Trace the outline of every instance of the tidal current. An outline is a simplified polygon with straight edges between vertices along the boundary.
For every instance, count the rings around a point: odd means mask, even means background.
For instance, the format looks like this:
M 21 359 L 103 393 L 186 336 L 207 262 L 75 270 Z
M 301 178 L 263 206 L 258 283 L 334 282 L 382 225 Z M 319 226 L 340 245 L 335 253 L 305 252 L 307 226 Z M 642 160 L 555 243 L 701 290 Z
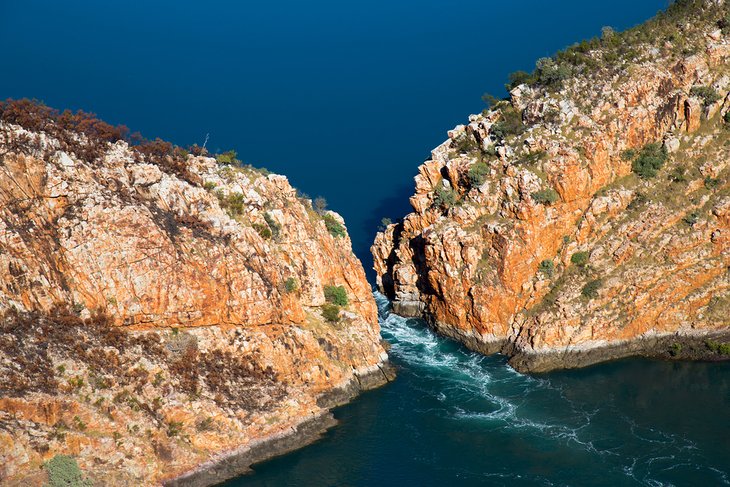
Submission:
M 576 370 L 529 376 L 513 371 L 502 356 L 483 356 L 432 333 L 420 319 L 406 319 L 390 313 L 388 300 L 376 293 L 383 336 L 391 345 L 390 356 L 399 369 L 399 379 L 381 389 L 365 393 L 351 404 L 334 411 L 340 424 L 318 442 L 296 452 L 253 467 L 256 473 L 231 482 L 228 486 L 364 486 L 533 485 L 690 486 L 730 485 L 730 363 L 686 363 L 628 359 Z

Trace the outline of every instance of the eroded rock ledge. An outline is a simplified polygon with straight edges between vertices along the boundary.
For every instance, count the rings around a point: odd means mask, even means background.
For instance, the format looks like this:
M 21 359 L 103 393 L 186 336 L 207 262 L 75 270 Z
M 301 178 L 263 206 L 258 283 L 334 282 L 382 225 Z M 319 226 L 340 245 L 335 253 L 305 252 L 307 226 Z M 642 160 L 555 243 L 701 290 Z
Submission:
M 604 39 L 578 45 L 552 60 L 542 60 L 534 74 L 521 76 L 526 82 L 513 87 L 510 98 L 448 132 L 448 140 L 432 151 L 431 158 L 419 167 L 411 203 L 414 211 L 376 236 L 372 249 L 380 291 L 394 301 L 394 311 L 407 316 L 424 316 L 435 330 L 483 353 L 502 352 L 512 357 L 513 367 L 526 372 L 579 366 L 628 355 L 642 354 L 684 358 L 722 358 L 715 340 L 726 340 L 730 324 L 730 73 L 730 42 L 725 1 L 696 1 L 675 5 L 655 19 L 626 33 L 605 32 Z M 694 352 L 678 353 L 684 343 Z
M 335 213 L 318 214 L 282 176 L 185 152 L 159 141 L 134 146 L 120 138 L 120 132 L 84 114 L 59 114 L 33 103 L 15 102 L 0 106 L 0 478 L 2 485 L 42 485 L 46 478 L 42 464 L 57 454 L 73 455 L 88 478 L 103 485 L 156 485 L 173 478 L 200 486 L 244 472 L 250 464 L 311 441 L 333 421 L 327 410 L 363 390 L 384 383 L 387 355 L 380 341 L 376 302 L 340 217 Z M 326 286 L 342 287 L 348 304 L 324 317 Z

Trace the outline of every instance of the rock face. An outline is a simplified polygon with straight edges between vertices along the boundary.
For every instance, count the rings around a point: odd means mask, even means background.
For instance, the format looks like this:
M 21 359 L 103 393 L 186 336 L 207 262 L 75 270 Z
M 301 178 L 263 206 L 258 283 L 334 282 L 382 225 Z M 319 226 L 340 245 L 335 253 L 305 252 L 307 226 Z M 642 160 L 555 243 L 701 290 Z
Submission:
M 0 128 L 0 444 L 0 482 L 4 485 L 41 485 L 45 479 L 42 463 L 57 454 L 73 455 L 88 478 L 103 485 L 155 485 L 193 471 L 192 484 L 211 483 L 242 471 L 248 463 L 310 440 L 333 421 L 327 412 L 333 394 L 342 400 L 387 380 L 380 368 L 388 358 L 380 342 L 376 305 L 361 265 L 352 252 L 349 236 L 333 236 L 324 220 L 345 232 L 338 214 L 318 215 L 307 200 L 300 199 L 285 177 L 220 163 L 206 156 L 146 155 L 122 140 L 111 143 L 58 127 L 61 122 L 41 121 L 46 130 L 38 130 L 38 113 L 12 115 L 7 107 Z M 335 323 L 322 318 L 326 286 L 343 286 L 349 300 Z M 223 456 L 235 468 L 199 475 Z M 266 447 L 268 439 L 278 440 L 277 446 Z M 281 443 L 293 434 L 297 441 Z
M 532 79 L 512 90 L 510 99 L 449 132 L 449 137 L 418 170 L 410 215 L 378 234 L 372 247 L 380 290 L 394 300 L 394 309 L 403 315 L 424 316 L 436 330 L 484 353 L 504 352 L 512 357 L 511 364 L 524 372 L 578 366 L 636 353 L 683 356 L 682 343 L 689 344 L 696 356 L 698 342 L 730 333 L 730 130 L 729 99 L 730 38 L 716 27 L 729 8 L 722 2 L 689 2 L 691 6 L 677 6 L 637 29 L 574 48 L 553 61 L 542 62 Z M 654 160 L 662 167 L 655 176 L 646 169 Z M 718 356 L 716 343 L 707 342 L 708 355 Z M 673 35 L 682 48 L 668 39 Z

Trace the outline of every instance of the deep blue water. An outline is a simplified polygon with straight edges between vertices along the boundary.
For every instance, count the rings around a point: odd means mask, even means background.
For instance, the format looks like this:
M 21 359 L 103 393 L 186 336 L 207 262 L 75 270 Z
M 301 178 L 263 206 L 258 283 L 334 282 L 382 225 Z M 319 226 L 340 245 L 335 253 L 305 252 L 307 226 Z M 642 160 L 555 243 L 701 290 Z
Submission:
M 369 246 L 380 218 L 406 214 L 417 166 L 445 136 L 445 131 L 481 109 L 480 95 L 485 91 L 500 94 L 508 72 L 531 68 L 535 60 L 584 37 L 596 35 L 605 24 L 621 29 L 641 22 L 666 5 L 666 0 L 587 1 L 401 0 L 279 2 L 189 1 L 0 0 L 0 43 L 3 47 L 0 97 L 34 97 L 55 107 L 91 110 L 110 122 L 125 124 L 151 138 L 158 136 L 182 145 L 201 144 L 210 133 L 209 149 L 236 149 L 244 161 L 288 175 L 293 184 L 312 196 L 323 195 L 346 218 L 356 252 L 370 269 Z M 341 424 L 315 445 L 257 467 L 257 474 L 233 485 L 715 485 L 730 482 L 730 364 L 674 363 L 629 360 L 533 378 L 516 374 L 498 357 L 481 357 L 434 336 L 421 325 L 382 312 L 383 336 L 393 344 L 392 358 L 401 368 L 398 381 L 336 411 Z
M 501 95 L 509 71 L 532 68 L 535 60 L 580 39 L 596 35 L 605 24 L 621 30 L 644 20 L 666 5 L 667 0 L 558 1 L 434 0 L 284 0 L 265 2 L 222 0 L 126 0 L 0 0 L 0 44 L 4 50 L 0 73 L 0 97 L 35 97 L 57 108 L 79 108 L 97 113 L 109 122 L 124 124 L 150 138 L 160 137 L 184 146 L 203 142 L 209 132 L 209 149 L 236 149 L 245 161 L 287 175 L 295 186 L 311 196 L 322 195 L 346 218 L 356 252 L 370 271 L 369 247 L 381 217 L 397 218 L 406 214 L 417 166 L 444 139 L 446 131 L 483 108 L 480 96 L 486 91 Z

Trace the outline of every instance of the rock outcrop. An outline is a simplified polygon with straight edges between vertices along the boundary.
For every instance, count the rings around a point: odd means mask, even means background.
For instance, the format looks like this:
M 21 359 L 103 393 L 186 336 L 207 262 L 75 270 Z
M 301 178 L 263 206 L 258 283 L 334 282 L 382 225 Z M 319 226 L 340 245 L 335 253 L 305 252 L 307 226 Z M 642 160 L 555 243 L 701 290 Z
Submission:
M 579 44 L 552 59 L 539 61 L 536 72 L 513 86 L 510 98 L 450 131 L 448 140 L 432 151 L 432 158 L 419 167 L 411 202 L 414 212 L 377 235 L 372 249 L 379 288 L 393 300 L 396 313 L 424 317 L 438 331 L 484 353 L 504 352 L 519 371 L 538 371 L 577 366 L 633 354 L 685 357 L 721 357 L 723 348 L 715 340 L 730 333 L 730 101 L 730 32 L 726 2 L 679 2 L 647 24 L 621 34 L 607 31 L 602 39 Z
M 0 482 L 4 485 L 40 485 L 45 481 L 44 462 L 58 454 L 73 455 L 87 477 L 100 485 L 157 485 L 177 478 L 175 485 L 205 485 L 243 472 L 249 464 L 312 440 L 333 421 L 328 408 L 388 379 L 381 368 L 388 359 L 380 340 L 376 306 L 361 264 L 354 255 L 341 218 L 333 212 L 318 214 L 283 177 L 203 156 L 188 155 L 160 141 L 134 146 L 105 131 L 109 127 L 98 121 L 58 114 L 25 101 L 0 106 L 0 296 Z M 341 285 L 347 296 L 347 306 L 326 305 L 325 287 Z

